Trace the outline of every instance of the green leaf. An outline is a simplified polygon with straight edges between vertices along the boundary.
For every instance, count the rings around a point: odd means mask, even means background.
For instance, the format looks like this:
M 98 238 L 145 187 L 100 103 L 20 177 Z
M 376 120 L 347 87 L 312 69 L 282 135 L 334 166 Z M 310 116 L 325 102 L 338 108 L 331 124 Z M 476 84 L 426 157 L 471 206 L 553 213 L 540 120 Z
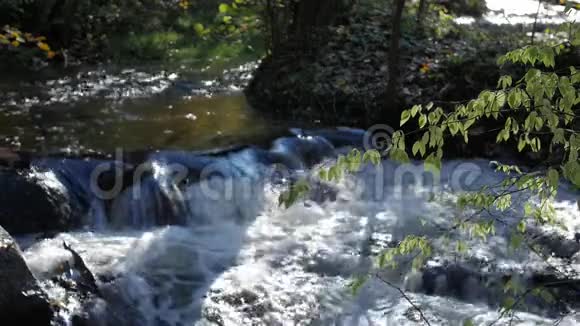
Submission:
M 330 181 L 335 180 L 335 181 L 339 181 L 341 177 L 342 174 L 338 166 L 334 166 L 329 169 L 328 176 Z
M 427 116 L 423 114 L 421 114 L 419 118 L 419 127 L 421 128 L 425 127 L 425 126 L 427 123 Z
M 550 187 L 557 188 L 559 183 L 559 177 L 560 179 L 559 173 L 556 169 L 552 168 L 551 167 L 548 171 L 547 175 L 547 179 Z
M 455 136 L 459 131 L 459 122 L 451 122 L 449 125 L 449 129 L 451 133 L 451 135 Z
M 520 138 L 518 143 L 518 147 L 517 148 L 519 152 L 522 152 L 524 148 L 525 148 L 527 143 L 524 138 Z
M 577 160 L 577 158 L 573 161 L 574 157 L 571 157 L 569 161 L 563 166 L 563 172 L 565 177 L 577 187 L 580 187 L 580 164 Z
M 227 4 L 223 3 L 219 5 L 218 10 L 219 8 L 219 13 L 222 13 L 223 14 L 228 12 L 230 8 L 231 7 Z
M 411 112 L 411 116 L 414 117 L 421 111 L 421 107 L 420 105 L 416 105 L 412 107 Z
M 549 68 L 551 67 L 555 67 L 555 55 L 554 50 L 550 47 L 544 47 L 543 51 L 542 49 L 541 59 L 544 65 Z
M 198 35 L 204 34 L 202 33 L 206 30 L 205 29 L 204 25 L 200 23 L 197 23 L 194 25 L 194 29 Z
M 510 239 L 510 248 L 514 249 L 515 250 L 519 248 L 523 242 L 524 239 L 522 235 L 518 234 L 513 234 Z
M 559 79 L 557 75 L 554 73 L 548 75 L 544 77 L 543 83 L 545 88 L 545 92 L 548 98 L 552 99 L 554 95 L 559 83 Z
M 577 84 L 580 83 L 580 72 L 576 70 L 576 68 L 572 66 L 570 67 L 571 75 L 571 81 L 573 84 Z
M 513 81 L 511 76 L 507 75 L 501 77 L 498 82 L 498 86 L 497 87 L 505 90 L 507 88 L 511 86 Z
M 516 302 L 514 298 L 510 297 L 506 297 L 502 303 L 502 309 L 505 311 L 509 311 L 513 310 L 514 306 Z
M 522 98 L 520 89 L 516 89 L 518 88 L 511 90 L 509 94 L 508 95 L 508 102 L 509 106 L 513 109 L 516 109 L 520 107 L 522 102 Z
M 368 276 L 366 275 L 361 275 L 363 276 L 359 276 L 355 277 L 349 286 L 350 289 L 352 294 L 355 295 L 357 294 L 367 281 L 368 280 Z
M 401 117 L 400 126 L 403 126 L 411 117 L 411 112 L 409 110 L 405 110 L 404 112 L 403 110 Z
M 324 169 L 321 169 L 319 172 L 319 178 L 323 181 L 330 181 L 329 179 L 329 175 L 328 170 Z
M 418 141 L 416 142 L 415 142 L 412 148 L 412 152 L 415 157 L 420 150 L 421 152 L 421 149 L 422 147 L 420 142 Z
M 362 159 L 363 163 L 371 163 L 378 166 L 381 162 L 381 154 L 376 150 L 370 150 L 366 152 L 365 152 Z
M 525 220 L 521 220 L 518 224 L 517 229 L 521 234 L 522 232 L 522 234 L 526 232 L 526 224 Z
M 456 246 L 456 251 L 461 254 L 463 254 L 467 252 L 467 245 L 462 241 L 457 241 Z
M 394 259 L 395 253 L 393 249 L 390 249 L 385 251 L 379 256 L 378 263 L 378 267 L 381 268 L 385 268 L 388 264 L 392 264 L 394 261 Z
M 531 217 L 533 213 L 533 208 L 531 204 L 529 203 L 525 203 L 524 206 L 524 216 L 527 217 Z
M 410 160 L 407 153 L 403 150 L 397 149 L 392 149 L 389 154 L 390 154 L 390 159 L 402 163 L 408 163 L 411 161 Z

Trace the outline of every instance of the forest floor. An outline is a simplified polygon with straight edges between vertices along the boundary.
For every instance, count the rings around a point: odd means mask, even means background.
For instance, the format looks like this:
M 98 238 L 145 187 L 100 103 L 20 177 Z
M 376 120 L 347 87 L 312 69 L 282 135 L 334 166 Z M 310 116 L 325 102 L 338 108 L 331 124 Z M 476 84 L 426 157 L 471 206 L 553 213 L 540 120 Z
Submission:
M 385 99 L 394 96 L 399 97 L 401 108 L 406 108 L 415 104 L 433 102 L 442 106 L 449 106 L 472 98 L 484 89 L 495 88 L 499 75 L 507 73 L 497 65 L 497 58 L 511 49 L 528 44 L 538 6 L 535 0 L 503 1 L 491 0 L 488 4 L 489 12 L 479 18 L 453 16 L 442 8 L 424 19 L 425 33 L 420 33 L 412 26 L 416 26 L 414 16 L 404 17 L 401 47 L 401 85 L 399 94 L 385 94 L 388 73 L 387 62 L 391 17 L 389 9 L 370 5 L 360 6 L 353 11 L 346 23 L 328 29 L 329 41 L 308 53 L 290 50 L 287 55 L 280 56 L 274 60 L 267 58 L 259 69 L 247 92 L 251 104 L 264 112 L 282 116 L 290 120 L 318 121 L 322 124 L 340 124 L 366 127 L 377 122 L 398 125 L 399 114 L 384 115 Z M 564 22 L 563 7 L 550 5 L 541 7 L 535 38 L 554 37 L 545 30 Z M 507 67 L 512 70 L 518 67 Z

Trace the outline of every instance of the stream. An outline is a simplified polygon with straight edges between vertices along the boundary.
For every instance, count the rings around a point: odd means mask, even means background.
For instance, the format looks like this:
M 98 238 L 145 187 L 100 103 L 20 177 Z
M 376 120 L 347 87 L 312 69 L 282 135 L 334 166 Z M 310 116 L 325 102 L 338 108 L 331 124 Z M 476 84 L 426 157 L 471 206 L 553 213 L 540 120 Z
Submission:
M 104 300 L 88 309 L 93 318 L 105 324 L 127 325 L 415 325 L 421 321 L 419 315 L 398 291 L 373 278 L 354 296 L 348 286 L 354 276 L 372 272 L 373 257 L 412 233 L 434 238 L 435 253 L 425 269 L 416 272 L 403 259 L 398 268 L 381 271 L 381 276 L 408 291 L 407 296 L 422 309 L 433 325 L 457 325 L 470 318 L 477 325 L 510 325 L 510 318 L 501 318 L 497 309 L 504 295 L 502 279 L 511 274 L 525 284 L 542 275 L 553 275 L 553 266 L 564 271 L 566 280 L 577 280 L 580 268 L 579 245 L 574 240 L 574 231 L 579 229 L 577 199 L 578 193 L 564 186 L 556 203 L 558 219 L 567 226 L 570 234 L 538 226 L 543 237 L 537 242 L 550 257 L 546 261 L 527 248 L 512 252 L 507 249 L 510 233 L 499 226 L 494 235 L 482 242 L 459 234 L 452 238 L 468 241 L 466 256 L 457 256 L 452 245 L 438 238 L 439 227 L 451 227 L 459 213 L 453 203 L 459 193 L 498 183 L 504 178 L 484 160 L 447 161 L 439 178 L 423 174 L 424 168 L 417 163 L 402 167 L 385 159 L 379 169 L 368 165 L 361 172 L 337 185 L 318 183 L 308 200 L 285 209 L 278 205 L 278 197 L 288 179 L 307 172 L 312 160 L 323 162 L 360 141 L 362 131 L 338 129 L 318 132 L 294 130 L 296 136 L 275 139 L 268 150 L 253 147 L 210 156 L 187 152 L 159 152 L 148 157 L 156 172 L 124 191 L 107 204 L 88 190 L 86 170 L 94 162 L 50 159 L 33 162 L 34 178 L 44 183 L 48 192 L 64 193 L 72 206 L 83 206 L 86 213 L 82 229 L 39 241 L 36 237 L 20 237 L 26 260 L 34 274 L 41 280 L 51 299 L 65 305 L 60 317 L 65 321 L 83 305 L 50 279 L 71 256 L 62 246 L 63 241 L 75 248 L 98 279 Z M 531 298 L 524 309 L 516 314 L 518 325 L 553 325 L 568 308 Z M 186 182 L 172 182 L 168 175 L 176 163 L 193 171 L 211 171 L 205 179 L 189 175 Z M 504 216 L 507 223 L 517 223 L 521 208 L 516 205 Z M 573 312 L 560 321 L 560 325 L 576 325 L 580 320 Z M 272 162 L 288 162 L 288 170 L 272 169 Z M 532 200 L 522 195 L 515 203 Z M 571 296 L 577 298 L 578 292 L 572 288 Z
M 316 168 L 329 164 L 352 148 L 364 148 L 369 136 L 364 130 L 268 120 L 248 107 L 241 91 L 256 64 L 251 62 L 218 76 L 204 71 L 166 71 L 161 67 L 111 68 L 77 68 L 64 74 L 52 73 L 28 79 L 21 76 L 0 76 L 0 148 L 31 154 L 24 177 L 38 185 L 66 211 L 75 231 L 17 236 L 28 265 L 52 301 L 60 303 L 55 325 L 75 325 L 73 315 L 87 314 L 91 325 L 233 325 L 426 325 L 409 301 L 417 305 L 432 325 L 462 325 L 468 319 L 475 325 L 579 325 L 578 307 L 530 298 L 512 319 L 498 312 L 505 295 L 502 284 L 508 274 L 530 286 L 539 276 L 580 283 L 580 244 L 573 240 L 580 230 L 579 192 L 564 183 L 555 204 L 558 221 L 567 227 L 567 231 L 541 226 L 531 226 L 539 235 L 536 240 L 547 259 L 528 249 L 508 250 L 510 231 L 497 225 L 496 234 L 482 241 L 458 233 L 444 241 L 439 230 L 453 225 L 462 214 L 453 203 L 461 193 L 500 183 L 506 176 L 495 171 L 488 161 L 476 159 L 445 161 L 441 175 L 426 173 L 419 161 L 403 167 L 385 158 L 378 167 L 371 165 L 333 185 L 316 179 Z M 400 259 L 397 269 L 373 270 L 375 256 L 412 234 L 423 235 L 434 240 L 434 255 L 422 270 L 414 270 L 408 260 Z M 63 248 L 63 241 L 76 250 L 96 277 L 102 298 L 86 304 L 53 279 L 63 273 L 63 265 L 74 263 L 70 252 Z M 313 192 L 304 200 L 286 209 L 279 205 L 278 198 L 290 183 L 306 175 L 314 182 Z M 102 189 L 94 171 L 109 173 L 119 168 L 131 177 L 109 196 L 109 188 Z M 523 211 L 522 203 L 537 200 L 524 192 L 502 216 L 507 225 L 517 224 Z M 405 290 L 406 296 L 379 278 L 372 278 L 354 295 L 348 287 L 355 276 L 374 273 Z M 455 253 L 454 240 L 467 241 L 467 252 L 461 257 Z M 499 17 L 499 1 L 491 1 L 494 10 L 487 19 L 491 22 Z M 578 303 L 578 287 L 560 290 Z

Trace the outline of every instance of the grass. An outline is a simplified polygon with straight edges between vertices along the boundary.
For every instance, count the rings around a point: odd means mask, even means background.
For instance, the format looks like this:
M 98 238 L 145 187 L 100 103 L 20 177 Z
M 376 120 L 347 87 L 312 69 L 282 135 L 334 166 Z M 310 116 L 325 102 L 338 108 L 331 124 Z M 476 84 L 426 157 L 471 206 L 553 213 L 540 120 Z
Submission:
M 258 32 L 249 32 L 238 37 L 209 37 L 203 38 L 197 35 L 194 25 L 201 22 L 209 25 L 214 16 L 199 16 L 184 15 L 177 18 L 167 30 L 163 31 L 136 33 L 117 36 L 111 40 L 108 55 L 117 63 L 147 63 L 154 62 L 172 66 L 186 65 L 197 68 L 221 69 L 258 59 L 265 53 L 263 41 Z

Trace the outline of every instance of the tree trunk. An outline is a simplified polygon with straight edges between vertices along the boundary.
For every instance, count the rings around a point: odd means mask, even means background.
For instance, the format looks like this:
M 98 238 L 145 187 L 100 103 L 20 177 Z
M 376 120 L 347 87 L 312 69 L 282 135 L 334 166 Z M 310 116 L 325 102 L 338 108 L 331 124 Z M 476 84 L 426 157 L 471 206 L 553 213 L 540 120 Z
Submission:
M 350 1 L 328 0 L 301 0 L 294 6 L 294 17 L 290 31 L 292 38 L 298 42 L 300 42 L 306 47 L 312 46 L 313 36 L 317 35 L 315 31 L 319 28 L 332 25 L 339 14 L 349 7 Z
M 405 3 L 405 0 L 393 0 L 395 3 L 395 9 L 392 22 L 392 29 L 388 59 L 388 79 L 386 93 L 386 102 L 389 113 L 395 114 L 395 112 L 390 112 L 397 107 L 397 102 L 399 87 L 399 77 L 400 72 L 399 68 L 401 27 L 402 15 Z
M 425 28 L 424 21 L 428 5 L 428 0 L 420 0 L 418 9 L 417 14 L 416 21 L 419 34 L 423 36 L 425 33 Z
M 274 0 L 266 0 L 266 11 L 264 17 L 266 20 L 266 24 L 267 28 L 266 33 L 268 35 L 266 45 L 270 50 L 274 56 L 278 51 L 282 37 L 280 30 L 280 26 L 283 22 L 278 21 L 276 13 L 277 13 L 275 6 Z
M 542 1 L 543 0 L 538 0 L 538 4 L 537 13 L 536 12 L 535 18 L 532 29 L 531 39 L 530 41 L 531 45 L 534 45 L 537 26 L 538 21 L 541 9 Z

